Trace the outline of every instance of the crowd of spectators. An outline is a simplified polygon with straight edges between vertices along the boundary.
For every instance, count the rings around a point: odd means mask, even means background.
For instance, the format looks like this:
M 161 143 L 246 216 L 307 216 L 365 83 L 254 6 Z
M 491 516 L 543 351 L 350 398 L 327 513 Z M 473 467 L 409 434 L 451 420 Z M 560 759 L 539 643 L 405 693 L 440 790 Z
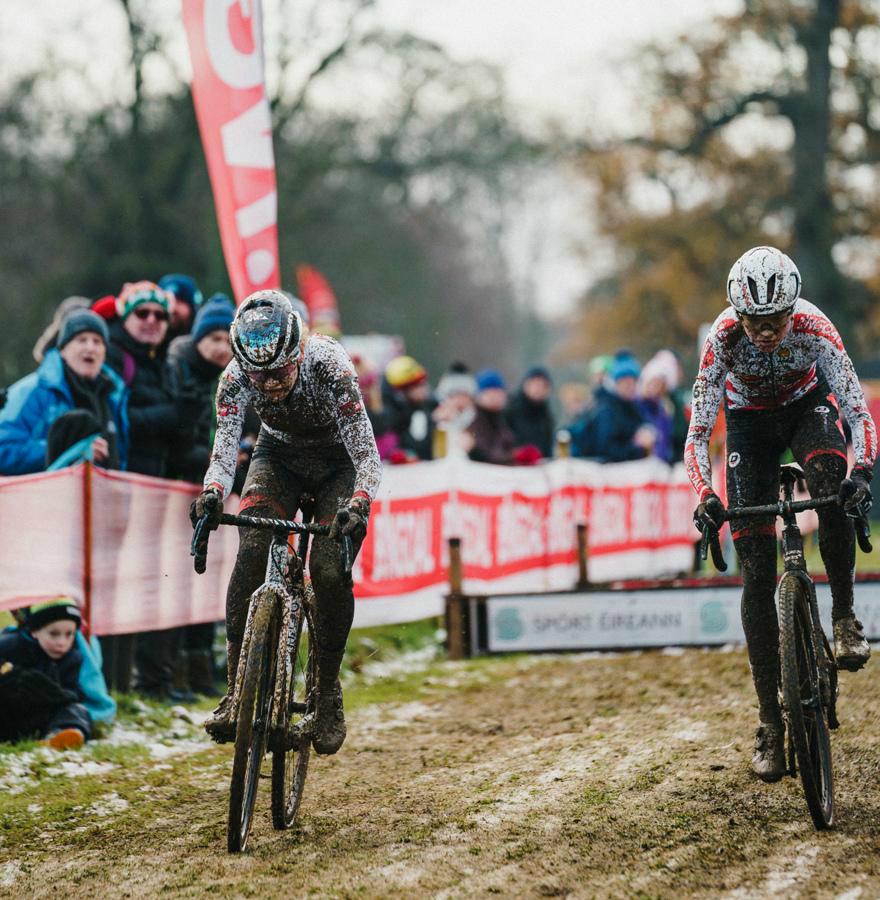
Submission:
M 111 469 L 200 483 L 208 466 L 215 426 L 214 397 L 219 376 L 232 357 L 228 334 L 236 307 L 223 293 L 205 299 L 192 278 L 173 273 L 158 280 L 124 284 L 117 294 L 93 301 L 76 295 L 63 301 L 33 349 L 37 369 L 11 386 L 0 398 L 0 475 L 21 475 L 86 461 Z M 392 465 L 449 456 L 502 465 L 531 465 L 563 453 L 610 463 L 655 456 L 669 463 L 681 458 L 687 426 L 681 367 L 672 351 L 660 351 L 643 366 L 626 350 L 595 359 L 584 369 L 585 379 L 556 386 L 547 366 L 528 367 L 512 391 L 501 372 L 490 367 L 472 372 L 462 361 L 453 363 L 432 388 L 426 368 L 411 356 L 397 356 L 381 367 L 353 356 L 382 459 Z M 109 688 L 176 700 L 215 693 L 214 624 L 102 638 L 103 675 Z M 72 642 L 79 625 L 68 604 L 60 600 L 42 619 L 22 617 L 19 632 L 4 645 L 21 665 L 36 660 L 47 672 L 60 666 L 41 628 L 64 632 L 65 660 L 78 660 L 90 652 Z M 90 720 L 82 710 L 84 692 L 69 678 L 54 707 L 60 718 L 40 719 L 40 731 L 52 732 L 73 727 L 88 737 Z M 235 490 L 240 491 L 260 423 L 252 412 L 246 419 Z M 307 325 L 309 310 L 293 297 Z

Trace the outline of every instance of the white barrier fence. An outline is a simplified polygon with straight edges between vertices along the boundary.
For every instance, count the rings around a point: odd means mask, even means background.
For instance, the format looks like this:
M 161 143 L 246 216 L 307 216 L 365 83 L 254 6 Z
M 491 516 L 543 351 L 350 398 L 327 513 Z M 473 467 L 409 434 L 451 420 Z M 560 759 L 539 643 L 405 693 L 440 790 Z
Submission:
M 577 576 L 577 523 L 589 524 L 589 573 L 592 581 L 659 576 L 690 570 L 695 534 L 691 521 L 693 495 L 681 466 L 671 468 L 656 460 L 605 466 L 578 460 L 558 460 L 537 467 L 509 468 L 453 460 L 387 468 L 371 517 L 369 533 L 355 566 L 356 625 L 402 622 L 442 613 L 447 584 L 447 538 L 461 537 L 465 589 L 468 593 L 559 590 L 571 587 Z M 177 482 L 81 466 L 56 472 L 0 479 L 0 610 L 67 593 L 86 607 L 93 632 L 100 634 L 127 633 L 223 619 L 225 591 L 239 541 L 234 529 L 222 528 L 212 536 L 207 573 L 199 578 L 192 569 L 188 507 L 199 488 Z

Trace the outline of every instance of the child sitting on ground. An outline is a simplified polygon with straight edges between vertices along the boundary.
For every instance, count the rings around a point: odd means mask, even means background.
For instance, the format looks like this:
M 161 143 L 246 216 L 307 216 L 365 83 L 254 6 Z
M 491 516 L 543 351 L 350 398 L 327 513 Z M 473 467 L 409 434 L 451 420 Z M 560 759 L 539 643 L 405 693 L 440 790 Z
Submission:
M 80 681 L 84 655 L 77 645 L 77 632 L 82 622 L 80 611 L 70 598 L 60 598 L 30 607 L 20 629 L 9 629 L 0 635 L 0 741 L 13 741 L 36 737 L 55 749 L 79 748 L 91 736 L 93 719 L 85 705 L 86 697 Z

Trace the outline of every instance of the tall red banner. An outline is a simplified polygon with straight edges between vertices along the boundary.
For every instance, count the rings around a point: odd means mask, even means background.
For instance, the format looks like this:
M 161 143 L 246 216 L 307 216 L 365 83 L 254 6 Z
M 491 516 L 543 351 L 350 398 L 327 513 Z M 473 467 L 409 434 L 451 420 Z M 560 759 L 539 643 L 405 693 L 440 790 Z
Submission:
M 280 287 L 277 224 L 277 194 L 270 110 L 266 94 L 262 40 L 261 0 L 182 0 L 182 12 L 193 68 L 192 93 L 212 187 L 225 260 L 235 297 L 239 303 L 254 290 Z

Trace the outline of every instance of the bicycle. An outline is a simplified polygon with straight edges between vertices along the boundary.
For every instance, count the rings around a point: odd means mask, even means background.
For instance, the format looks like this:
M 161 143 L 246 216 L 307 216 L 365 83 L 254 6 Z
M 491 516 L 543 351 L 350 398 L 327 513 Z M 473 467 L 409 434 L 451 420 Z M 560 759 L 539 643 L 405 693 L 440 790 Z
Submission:
M 783 519 L 782 544 L 784 571 L 777 590 L 779 630 L 781 699 L 788 743 L 788 774 L 794 777 L 799 774 L 808 807 L 816 830 L 831 828 L 834 818 L 834 784 L 829 731 L 839 727 L 836 710 L 838 692 L 836 659 L 820 622 L 814 584 L 807 571 L 802 536 L 796 520 L 796 513 L 841 504 L 838 495 L 800 501 L 792 500 L 795 482 L 804 476 L 799 466 L 790 464 L 781 466 L 781 485 L 783 498 L 774 504 L 749 507 L 728 508 L 723 516 L 725 521 L 775 515 Z M 713 562 L 721 572 L 727 569 L 716 530 L 706 526 L 702 533 L 700 556 L 707 559 L 707 548 L 711 548 Z M 867 518 L 861 513 L 848 513 L 854 520 L 859 547 L 865 552 L 871 552 L 870 533 Z
M 310 535 L 329 535 L 330 525 L 224 514 L 219 518 L 222 525 L 270 530 L 273 534 L 269 550 L 265 581 L 250 597 L 244 636 L 231 701 L 232 718 L 235 723 L 235 745 L 231 780 L 227 832 L 227 849 L 231 853 L 244 851 L 250 834 L 262 763 L 267 750 L 272 753 L 271 808 L 273 827 L 279 831 L 290 827 L 296 819 L 302 799 L 310 756 L 311 736 L 306 725 L 315 712 L 317 675 L 313 640 L 309 644 L 304 660 L 299 648 L 304 624 L 312 635 L 313 591 L 305 582 L 304 567 Z M 209 530 L 206 515 L 195 524 L 191 550 L 197 574 L 206 571 Z M 342 548 L 344 570 L 350 572 L 353 558 L 351 538 L 343 537 Z M 289 542 L 290 533 L 300 535 L 298 552 Z

